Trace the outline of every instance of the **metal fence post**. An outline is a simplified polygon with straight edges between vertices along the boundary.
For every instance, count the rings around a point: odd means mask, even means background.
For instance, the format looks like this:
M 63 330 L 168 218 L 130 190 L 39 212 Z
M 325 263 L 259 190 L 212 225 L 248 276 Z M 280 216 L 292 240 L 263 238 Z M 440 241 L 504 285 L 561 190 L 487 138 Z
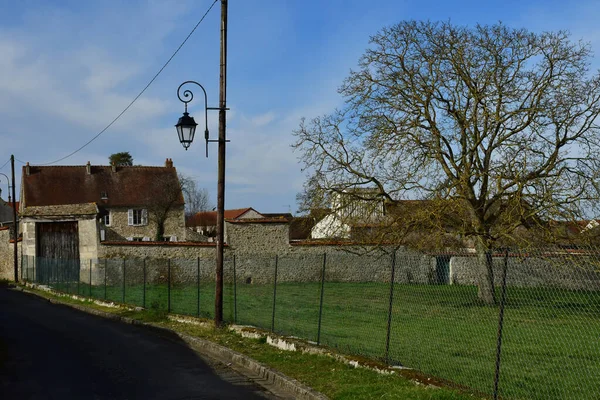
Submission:
M 275 320 L 276 297 L 277 281 L 278 258 L 276 254 L 275 259 L 275 266 L 274 281 L 273 296 L 272 317 L 271 332 L 274 332 Z
M 171 311 L 171 261 L 169 257 L 168 262 L 168 267 L 167 286 L 168 302 L 168 313 L 172 312 Z
M 236 272 L 236 256 L 234 253 L 233 258 L 233 280 L 234 300 L 234 324 L 238 323 L 237 322 L 237 293 Z
M 385 362 L 389 364 L 389 352 L 391 331 L 392 317 L 393 307 L 394 285 L 395 277 L 396 255 L 395 249 L 392 255 L 391 273 L 390 288 L 389 301 L 388 316 L 386 337 L 385 356 L 384 355 Z
M 145 308 L 146 308 L 146 283 L 147 279 L 146 264 L 146 258 L 144 258 L 143 261 L 143 290 L 142 307 Z
M 508 250 L 505 250 L 504 264 L 503 266 L 502 289 L 500 306 L 499 313 L 498 331 L 497 338 L 496 364 L 494 382 L 494 387 L 493 396 L 494 400 L 498 400 L 498 392 L 500 375 L 501 355 L 504 313 L 506 296 L 506 280 L 507 272 L 508 254 Z
M 61 268 L 58 268 L 57 271 L 56 282 L 56 286 L 57 290 L 62 291 L 61 282 L 60 278 L 61 272 Z
M 89 296 L 91 299 L 92 295 L 92 259 L 90 259 L 89 268 Z
M 318 327 L 317 338 L 317 345 L 320 345 L 321 330 L 322 320 L 323 305 L 324 289 L 325 278 L 326 262 L 326 253 L 324 253 L 323 256 L 322 270 L 321 277 L 320 300 L 319 309 Z
M 104 276 L 104 298 L 106 301 L 107 297 L 107 268 L 108 266 L 107 259 L 105 259 L 104 268 L 105 271 Z
M 200 317 L 200 257 L 197 257 L 197 316 Z
M 126 260 L 124 257 L 123 261 L 122 270 L 122 303 L 125 303 L 125 290 L 126 272 Z

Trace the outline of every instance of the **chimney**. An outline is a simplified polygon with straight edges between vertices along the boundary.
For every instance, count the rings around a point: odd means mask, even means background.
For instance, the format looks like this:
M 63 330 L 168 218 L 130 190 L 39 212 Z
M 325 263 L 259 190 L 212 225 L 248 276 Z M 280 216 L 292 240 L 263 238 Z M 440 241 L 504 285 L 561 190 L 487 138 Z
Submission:
M 89 160 L 86 165 L 86 171 L 87 175 L 91 175 L 91 165 Z
M 117 173 L 115 172 L 117 171 L 115 162 L 112 162 L 111 165 L 111 169 L 113 173 Z
M 29 176 L 30 174 L 30 165 L 28 161 L 26 164 L 25 171 L 26 169 L 26 175 Z
M 172 159 L 168 158 L 167 158 L 165 163 L 165 167 L 168 168 L 173 168 L 173 163 Z

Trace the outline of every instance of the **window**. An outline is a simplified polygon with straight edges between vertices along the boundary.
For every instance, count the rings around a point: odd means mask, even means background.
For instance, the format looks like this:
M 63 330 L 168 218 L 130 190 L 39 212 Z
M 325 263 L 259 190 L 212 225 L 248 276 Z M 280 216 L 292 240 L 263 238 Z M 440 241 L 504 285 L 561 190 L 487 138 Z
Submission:
M 136 226 L 147 225 L 148 221 L 147 220 L 147 210 L 145 209 L 129 209 L 128 212 L 128 225 L 131 226 Z
M 106 213 L 103 217 L 103 222 L 105 226 L 110 226 L 111 220 L 110 215 L 110 211 L 107 211 L 107 215 Z

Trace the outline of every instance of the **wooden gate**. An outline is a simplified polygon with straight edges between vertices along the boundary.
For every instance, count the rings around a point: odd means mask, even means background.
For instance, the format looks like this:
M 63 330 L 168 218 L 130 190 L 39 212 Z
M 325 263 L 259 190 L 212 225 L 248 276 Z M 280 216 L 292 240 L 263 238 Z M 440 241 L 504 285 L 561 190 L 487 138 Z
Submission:
M 78 223 L 74 221 L 72 222 L 49 222 L 36 224 L 36 242 L 37 246 L 36 253 L 36 281 L 40 283 L 47 283 L 79 281 L 79 244 Z

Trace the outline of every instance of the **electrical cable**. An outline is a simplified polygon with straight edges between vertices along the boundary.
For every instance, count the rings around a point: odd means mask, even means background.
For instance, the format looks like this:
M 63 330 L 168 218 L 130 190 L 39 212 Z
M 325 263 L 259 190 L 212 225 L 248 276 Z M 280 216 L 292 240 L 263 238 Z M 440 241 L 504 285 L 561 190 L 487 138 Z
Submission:
M 129 109 L 143 94 L 158 77 L 185 44 L 215 5 L 218 0 L 214 0 L 214 1 L 202 17 L 183 41 L 171 56 L 149 82 L 130 103 L 126 106 L 124 110 L 120 113 L 103 129 L 86 143 L 74 151 L 65 156 L 54 161 L 38 165 L 51 165 L 67 159 L 83 149 L 93 142 L 112 126 L 121 116 L 125 114 Z M 24 164 L 24 161 L 16 160 Z

